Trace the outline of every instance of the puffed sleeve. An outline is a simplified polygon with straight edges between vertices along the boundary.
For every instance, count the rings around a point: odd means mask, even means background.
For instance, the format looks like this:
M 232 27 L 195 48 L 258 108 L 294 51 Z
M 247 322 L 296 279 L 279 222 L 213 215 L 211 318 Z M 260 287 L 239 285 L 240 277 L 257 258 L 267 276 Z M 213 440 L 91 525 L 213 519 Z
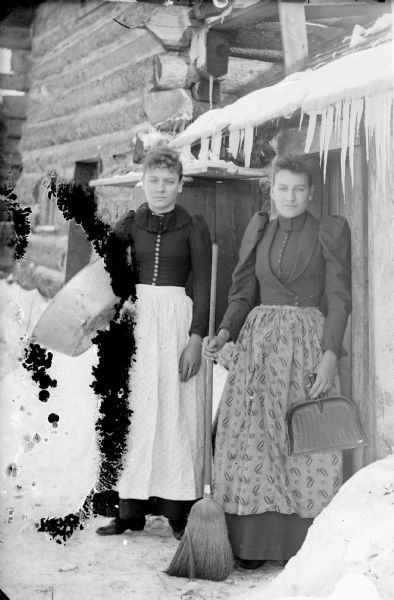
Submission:
M 202 216 L 198 215 L 194 215 L 191 222 L 189 239 L 191 258 L 191 265 L 193 277 L 193 310 L 192 321 L 189 333 L 190 335 L 194 333 L 204 337 L 208 333 L 211 268 L 212 251 L 210 235 L 207 224 Z
M 319 225 L 318 238 L 321 245 L 325 264 L 325 284 L 322 309 L 326 317 L 323 332 L 323 350 L 331 349 L 339 358 L 347 354 L 342 347 L 342 342 L 351 308 L 351 235 L 349 226 L 345 218 L 338 216 L 331 216 L 323 219 Z
M 132 242 L 132 225 L 135 213 L 134 211 L 128 211 L 116 224 L 113 229 L 108 238 L 107 245 L 108 249 L 106 255 L 106 265 L 110 274 L 112 286 L 115 295 L 119 296 L 123 300 L 130 298 L 135 299 L 135 285 L 137 277 L 137 271 L 135 267 L 135 263 Z
M 263 234 L 269 219 L 267 212 L 260 211 L 255 213 L 248 225 L 243 236 L 239 253 L 239 260 L 234 270 L 232 277 L 232 285 L 229 292 L 227 309 L 218 330 L 224 328 L 230 332 L 231 340 L 236 341 L 240 330 L 249 312 L 258 303 L 259 295 L 259 286 L 255 271 L 255 254 L 256 246 Z

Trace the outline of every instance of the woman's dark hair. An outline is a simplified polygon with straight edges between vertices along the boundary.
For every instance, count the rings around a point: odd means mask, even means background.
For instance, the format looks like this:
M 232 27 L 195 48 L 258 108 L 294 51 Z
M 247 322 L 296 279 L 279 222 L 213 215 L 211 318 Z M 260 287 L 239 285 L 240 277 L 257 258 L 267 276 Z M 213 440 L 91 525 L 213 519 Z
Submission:
M 276 173 L 282 170 L 287 170 L 293 173 L 302 173 L 307 174 L 309 186 L 311 186 L 313 182 L 312 174 L 316 167 L 315 161 L 309 155 L 285 154 L 286 155 L 277 156 L 272 163 L 272 186 L 275 182 Z
M 145 174 L 148 169 L 161 168 L 167 168 L 176 172 L 181 180 L 183 175 L 183 169 L 179 153 L 175 150 L 167 146 L 157 146 L 151 148 L 148 152 L 143 162 L 143 173 Z

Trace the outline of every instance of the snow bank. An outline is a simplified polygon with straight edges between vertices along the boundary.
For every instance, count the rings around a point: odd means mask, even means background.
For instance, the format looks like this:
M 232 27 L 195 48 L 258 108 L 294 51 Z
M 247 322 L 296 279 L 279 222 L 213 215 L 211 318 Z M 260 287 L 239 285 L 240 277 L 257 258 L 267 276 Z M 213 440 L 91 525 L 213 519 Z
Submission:
M 327 597 L 333 600 L 367 600 L 371 599 L 392 600 L 394 587 L 394 454 L 362 469 L 345 483 L 329 505 L 316 519 L 309 531 L 306 540 L 297 555 L 291 559 L 282 573 L 264 590 L 256 589 L 247 596 L 248 600 L 284 600 L 288 598 L 299 599 L 321 597 Z M 347 575 L 359 573 L 353 592 L 345 594 L 350 579 L 340 580 Z M 368 582 L 373 582 L 379 595 L 374 594 L 373 587 Z M 238 600 L 246 600 L 246 596 L 237 596 Z M 337 582 L 336 592 L 333 590 Z
M 1 396 L 0 415 L 1 420 L 0 445 L 1 513 L 10 522 L 54 516 L 63 516 L 78 509 L 95 482 L 98 456 L 96 447 L 95 424 L 97 416 L 97 400 L 90 386 L 92 365 L 97 362 L 94 347 L 76 359 L 54 353 L 52 366 L 47 372 L 59 383 L 51 392 L 48 402 L 41 402 L 38 396 L 39 388 L 21 364 L 24 346 L 37 320 L 47 303 L 36 290 L 27 291 L 14 284 L 9 285 L 3 279 L 0 283 L 1 310 L 0 359 L 1 369 L 0 392 Z M 47 419 L 52 412 L 59 416 L 58 426 L 54 427 Z

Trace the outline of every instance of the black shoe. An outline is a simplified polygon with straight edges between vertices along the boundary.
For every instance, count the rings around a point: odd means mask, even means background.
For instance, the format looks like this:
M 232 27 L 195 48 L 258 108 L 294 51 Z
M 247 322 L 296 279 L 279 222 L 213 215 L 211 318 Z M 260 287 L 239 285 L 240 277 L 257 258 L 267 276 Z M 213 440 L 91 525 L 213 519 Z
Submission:
M 99 527 L 95 532 L 99 535 L 115 535 L 120 534 L 129 529 L 133 531 L 140 531 L 144 529 L 145 523 L 145 517 L 140 517 L 142 518 L 126 519 L 115 518 L 106 526 Z
M 187 519 L 181 519 L 175 520 L 169 519 L 169 523 L 173 532 L 174 535 L 177 540 L 181 540 L 183 536 L 185 528 L 187 523 Z
M 266 561 L 264 560 L 253 560 L 243 559 L 236 557 L 234 557 L 236 566 L 247 570 L 254 570 L 262 566 Z

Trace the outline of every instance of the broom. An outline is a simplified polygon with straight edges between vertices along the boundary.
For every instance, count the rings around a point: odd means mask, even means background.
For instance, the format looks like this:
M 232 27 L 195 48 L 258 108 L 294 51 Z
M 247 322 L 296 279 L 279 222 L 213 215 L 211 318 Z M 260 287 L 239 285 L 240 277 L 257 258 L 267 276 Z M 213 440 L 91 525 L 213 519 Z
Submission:
M 204 453 L 204 497 L 193 505 L 188 518 L 188 522 L 184 534 L 167 572 L 171 576 L 206 579 L 214 581 L 223 581 L 233 569 L 234 560 L 228 536 L 223 508 L 212 498 L 211 484 L 212 456 L 211 446 L 212 428 L 213 362 L 207 359 L 206 364 L 205 446 Z M 218 245 L 213 243 L 212 252 L 212 265 L 209 324 L 209 339 L 213 338 L 215 327 L 216 286 Z

